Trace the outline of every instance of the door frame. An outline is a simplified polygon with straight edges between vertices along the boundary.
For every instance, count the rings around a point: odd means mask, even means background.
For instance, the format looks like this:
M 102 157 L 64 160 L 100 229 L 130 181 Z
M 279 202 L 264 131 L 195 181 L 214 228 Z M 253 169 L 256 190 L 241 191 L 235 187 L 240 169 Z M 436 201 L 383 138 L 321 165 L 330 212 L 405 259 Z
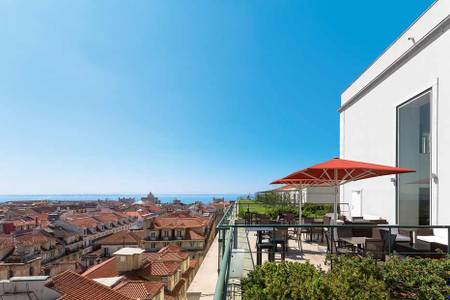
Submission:
M 438 108 L 438 78 L 430 85 L 416 93 L 411 97 L 395 106 L 396 127 L 395 140 L 396 149 L 395 150 L 396 166 L 399 167 L 399 109 L 407 104 L 412 102 L 424 95 L 430 93 L 430 172 L 429 176 L 430 180 L 430 206 L 429 211 L 430 225 L 437 223 L 438 195 L 437 176 L 437 146 L 438 128 L 437 124 Z M 396 223 L 399 224 L 400 213 L 399 206 L 399 176 L 397 173 L 395 183 L 395 205 L 396 211 L 395 213 Z

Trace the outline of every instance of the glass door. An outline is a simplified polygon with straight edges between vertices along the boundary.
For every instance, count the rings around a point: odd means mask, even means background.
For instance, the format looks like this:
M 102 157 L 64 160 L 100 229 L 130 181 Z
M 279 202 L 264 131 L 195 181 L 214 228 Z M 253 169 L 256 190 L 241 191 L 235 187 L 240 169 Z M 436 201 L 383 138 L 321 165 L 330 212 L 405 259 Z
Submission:
M 398 175 L 397 182 L 397 200 L 398 218 L 399 224 L 406 225 L 430 225 L 430 219 L 431 183 L 430 177 L 431 171 L 430 138 L 431 112 L 430 108 L 431 96 L 431 90 L 420 95 L 397 108 L 397 158 L 398 166 L 416 170 L 416 172 Z

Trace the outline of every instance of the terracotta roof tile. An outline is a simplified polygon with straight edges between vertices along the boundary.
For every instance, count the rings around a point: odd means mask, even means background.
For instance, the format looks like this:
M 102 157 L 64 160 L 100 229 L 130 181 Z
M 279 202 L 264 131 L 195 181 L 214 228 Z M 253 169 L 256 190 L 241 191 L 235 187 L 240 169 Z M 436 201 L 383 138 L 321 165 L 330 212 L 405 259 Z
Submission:
M 80 218 L 68 219 L 67 222 L 77 227 L 84 228 L 91 228 L 96 227 L 99 223 L 98 221 L 91 217 L 82 217 Z
M 197 232 L 191 229 L 188 229 L 187 232 L 187 239 L 190 240 L 204 240 L 205 238 L 204 236 Z
M 101 278 L 118 276 L 119 274 L 117 270 L 116 259 L 117 258 L 113 257 L 101 263 L 90 268 L 81 275 L 85 277 L 92 279 L 97 278 Z
M 103 223 L 113 222 L 117 222 L 118 220 L 122 218 L 117 215 L 113 213 L 100 213 L 94 215 L 93 218 Z
M 32 225 L 36 225 L 36 220 L 29 220 L 17 219 L 12 221 L 14 225 L 15 226 Z
M 59 299 L 70 300 L 128 300 L 132 299 L 116 291 L 90 279 L 82 276 L 72 271 L 68 270 L 51 278 L 51 282 L 47 286 L 56 290 L 64 295 Z
M 144 257 L 147 262 L 181 262 L 188 258 L 188 253 L 182 251 L 178 246 L 174 245 L 170 245 L 160 249 L 159 251 L 155 253 L 155 252 L 144 253 Z
M 45 235 L 40 232 L 34 233 L 29 232 L 25 234 L 19 235 L 15 237 L 16 241 L 16 243 L 26 246 L 31 246 L 35 244 L 43 244 L 52 240 L 56 242 L 56 239 Z
M 160 249 L 160 250 L 157 252 L 161 254 L 174 253 L 183 258 L 183 259 L 187 258 L 188 254 L 187 253 L 182 251 L 181 248 L 175 245 L 171 244 Z
M 10 248 L 14 247 L 14 245 L 12 239 L 10 235 L 2 234 L 0 236 L 0 249 Z
M 125 213 L 127 216 L 132 217 L 138 217 L 138 218 L 142 216 L 141 213 L 140 213 L 136 211 L 129 211 Z
M 164 288 L 164 284 L 162 282 L 154 281 L 145 281 L 139 280 L 141 281 L 125 281 L 118 284 L 114 289 L 120 293 L 130 298 L 137 299 L 151 299 L 159 293 Z
M 162 262 L 164 261 L 152 261 L 138 271 L 141 276 L 149 276 L 147 275 L 156 276 L 163 276 L 161 277 L 169 276 L 175 273 L 176 272 L 178 268 L 180 268 L 181 264 L 180 262 L 170 261 Z
M 97 241 L 98 244 L 103 245 L 119 245 L 123 244 L 130 245 L 138 245 L 141 239 L 142 239 L 140 235 L 134 232 L 130 232 L 125 230 L 113 234 L 106 237 Z
M 154 220 L 154 224 L 155 228 L 186 228 L 203 227 L 207 225 L 207 222 L 201 218 L 193 217 L 155 217 Z

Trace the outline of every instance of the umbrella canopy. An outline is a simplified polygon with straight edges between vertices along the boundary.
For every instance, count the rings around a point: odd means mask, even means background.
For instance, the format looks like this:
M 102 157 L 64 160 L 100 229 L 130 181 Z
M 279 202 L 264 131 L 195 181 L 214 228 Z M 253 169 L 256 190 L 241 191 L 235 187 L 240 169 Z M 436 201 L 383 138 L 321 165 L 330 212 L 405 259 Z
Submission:
M 338 186 L 339 186 L 348 182 L 370 178 L 380 176 L 398 174 L 402 173 L 415 172 L 414 170 L 383 165 L 343 159 L 338 158 L 334 158 L 325 162 L 314 165 L 305 169 L 294 172 L 287 176 L 272 182 L 272 184 L 298 184 L 302 186 L 335 186 L 335 192 L 334 215 L 334 222 L 337 218 Z
M 286 185 L 279 187 L 276 188 L 271 191 L 280 192 L 284 192 L 297 191 L 298 189 L 298 185 L 292 184 L 286 184 Z
M 273 184 L 284 184 L 286 185 L 279 188 L 282 189 L 286 189 L 294 187 L 303 186 L 324 186 L 331 185 L 335 182 L 334 181 L 326 180 L 305 178 L 291 179 L 280 178 L 270 183 Z
M 283 178 L 280 183 L 295 184 L 295 180 L 315 180 L 329 183 L 333 183 L 333 185 L 340 185 L 347 182 L 370 178 L 380 176 L 404 173 L 415 172 L 414 170 L 383 165 L 342 159 L 338 158 L 334 158 L 325 162 L 317 164 L 302 170 L 293 173 Z

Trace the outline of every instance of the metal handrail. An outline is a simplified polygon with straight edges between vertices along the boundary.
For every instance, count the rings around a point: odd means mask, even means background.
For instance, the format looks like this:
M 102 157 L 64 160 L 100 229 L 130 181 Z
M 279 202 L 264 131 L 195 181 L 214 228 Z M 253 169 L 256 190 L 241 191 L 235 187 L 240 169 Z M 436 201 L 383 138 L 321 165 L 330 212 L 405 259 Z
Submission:
M 384 228 L 391 229 L 395 228 L 402 229 L 449 229 L 450 225 L 408 225 L 386 224 L 277 224 L 273 223 L 265 224 L 258 224 L 232 224 L 218 225 L 216 229 L 242 228 L 256 228 L 260 227 L 271 228 Z
M 227 231 L 225 239 L 225 250 L 222 257 L 220 264 L 220 269 L 214 295 L 214 300 L 220 300 L 226 298 L 228 277 L 230 262 L 232 244 L 232 240 L 234 235 L 234 228 Z

